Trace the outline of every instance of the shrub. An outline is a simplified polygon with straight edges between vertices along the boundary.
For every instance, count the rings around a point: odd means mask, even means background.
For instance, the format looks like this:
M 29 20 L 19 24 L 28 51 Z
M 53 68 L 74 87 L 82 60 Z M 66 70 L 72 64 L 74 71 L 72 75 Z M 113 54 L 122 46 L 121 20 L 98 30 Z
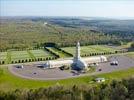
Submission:
M 44 61 L 47 59 L 43 58 L 43 62 Z
M 31 62 L 31 59 L 29 59 L 29 62 Z
M 24 60 L 22 60 L 22 63 L 24 63 Z
M 19 63 L 21 63 L 20 59 L 18 62 Z
M 2 64 L 5 64 L 5 61 L 2 61 Z
M 32 59 L 32 61 L 35 61 L 35 59 Z
M 15 61 L 11 61 L 12 65 L 14 62 Z
M 134 41 L 131 45 L 131 48 L 134 48 Z
M 25 61 L 26 62 L 28 62 L 27 58 Z

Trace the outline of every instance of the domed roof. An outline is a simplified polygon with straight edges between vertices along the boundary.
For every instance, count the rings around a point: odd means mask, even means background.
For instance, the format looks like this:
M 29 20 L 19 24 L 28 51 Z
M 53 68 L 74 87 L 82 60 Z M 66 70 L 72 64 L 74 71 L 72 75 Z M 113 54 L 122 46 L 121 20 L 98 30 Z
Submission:
M 81 59 L 79 59 L 73 62 L 75 63 L 72 64 L 72 68 L 75 70 L 82 70 L 87 69 L 87 65 L 86 62 L 85 62 Z

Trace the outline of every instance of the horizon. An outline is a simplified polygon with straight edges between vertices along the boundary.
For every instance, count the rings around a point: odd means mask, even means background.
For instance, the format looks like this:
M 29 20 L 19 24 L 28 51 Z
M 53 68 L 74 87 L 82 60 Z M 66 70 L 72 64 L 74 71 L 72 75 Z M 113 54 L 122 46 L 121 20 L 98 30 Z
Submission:
M 18 0 L 10 0 L 12 1 L 6 0 L 1 0 L 1 7 L 0 14 L 1 12 L 1 17 L 7 16 L 7 17 L 21 16 L 25 17 L 32 16 L 42 17 L 46 16 L 51 17 L 94 17 L 105 18 L 130 19 L 134 19 L 134 12 L 133 14 L 134 5 L 133 7 L 134 1 L 128 0 L 129 1 L 121 0 L 116 0 L 118 1 L 112 0 L 107 1 L 105 0 L 94 0 L 96 1 L 90 0 L 83 0 L 85 1 L 78 0 L 72 1 L 74 0 L 68 0 L 70 1 L 65 0 L 61 1 L 62 0 L 52 0 L 48 1 L 48 0 L 45 1 L 41 0 L 37 1 L 33 0 L 27 0 L 22 1 Z
M 17 18 L 26 18 L 35 17 L 39 18 L 37 17 L 42 18 L 76 18 L 77 20 L 77 18 L 81 19 L 92 20 L 96 19 L 99 20 L 104 20 L 102 19 L 111 20 L 134 20 L 134 17 L 128 17 L 124 16 L 120 17 L 105 17 L 93 16 L 89 17 L 91 16 L 0 16 L 0 18 L 6 18 L 4 17 L 12 18 L 16 17 Z M 89 18 L 90 19 L 88 19 L 88 18 Z

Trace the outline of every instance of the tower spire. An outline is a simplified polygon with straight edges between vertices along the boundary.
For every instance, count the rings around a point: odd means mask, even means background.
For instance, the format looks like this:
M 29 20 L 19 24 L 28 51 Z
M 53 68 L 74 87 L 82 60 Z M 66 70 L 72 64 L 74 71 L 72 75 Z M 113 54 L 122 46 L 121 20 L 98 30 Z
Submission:
M 77 42 L 76 49 L 75 59 L 77 60 L 81 58 L 80 55 L 80 44 L 81 43 Z

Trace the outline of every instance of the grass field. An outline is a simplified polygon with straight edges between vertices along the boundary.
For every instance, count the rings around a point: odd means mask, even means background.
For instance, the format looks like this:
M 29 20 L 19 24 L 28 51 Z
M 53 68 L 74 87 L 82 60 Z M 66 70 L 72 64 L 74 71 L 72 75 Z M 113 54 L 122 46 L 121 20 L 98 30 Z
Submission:
M 125 55 L 132 58 L 134 58 L 134 52 L 130 52 Z
M 51 47 L 47 47 L 48 49 L 57 54 L 61 57 L 60 58 L 70 57 L 70 56 L 66 54 L 61 51 L 58 50 L 58 49 Z
M 5 61 L 6 60 L 7 52 L 0 52 L 0 61 Z
M 107 46 L 101 45 L 92 45 L 90 46 L 81 46 L 81 55 L 93 53 L 98 53 L 111 52 L 115 52 L 115 51 L 120 49 L 116 48 L 112 48 Z M 67 52 L 72 53 L 70 54 L 75 54 L 75 47 L 63 47 L 65 48 L 60 48 L 66 51 Z
M 31 58 L 27 51 L 12 51 L 11 54 L 11 58 L 13 61 L 21 59 L 20 60 L 28 59 Z
M 39 50 L 32 50 L 18 51 L 14 51 L 0 52 L 0 61 L 4 61 L 7 63 L 5 64 L 11 63 L 11 61 L 25 60 L 28 59 L 43 58 L 49 57 L 53 56 L 53 55 L 46 51 L 41 49 L 37 49 Z
M 107 82 L 112 80 L 113 79 L 119 79 L 127 77 L 132 77 L 130 76 L 134 75 L 134 68 L 131 68 L 127 70 L 124 70 L 110 73 L 95 75 L 97 76 L 84 76 L 76 78 L 73 78 L 61 80 L 52 80 L 46 81 L 32 80 L 24 79 L 13 75 L 8 71 L 7 66 L 4 66 L 4 65 L 0 67 L 0 90 L 7 91 L 13 90 L 18 88 L 21 89 L 33 88 L 46 87 L 55 85 L 59 84 L 61 85 L 68 86 L 76 84 L 79 85 L 84 84 L 93 85 L 95 84 L 90 84 L 90 83 L 94 77 L 103 77 L 109 80 Z
M 14 51 L 0 52 L 0 61 L 6 61 L 6 63 L 11 63 L 11 61 L 24 60 L 28 59 L 43 58 L 54 56 L 55 55 L 50 54 L 49 52 L 42 49 L 37 49 L 39 50 L 32 50 L 18 51 Z M 113 52 L 121 50 L 117 47 L 112 47 L 104 45 L 92 45 L 88 46 L 81 46 L 81 56 L 86 55 L 84 54 L 89 55 L 91 53 L 104 53 L 108 52 L 115 53 Z M 49 48 L 47 49 L 49 49 L 53 52 L 60 56 L 60 58 L 63 58 L 70 57 L 70 56 L 55 48 L 51 48 L 53 47 Z M 65 48 L 60 48 L 62 49 L 69 53 L 73 54 L 74 56 L 76 49 L 75 51 L 75 47 L 63 47 Z
M 30 51 L 34 56 L 36 58 L 44 58 L 52 56 L 53 55 L 48 52 L 41 49 L 38 50 L 30 50 Z

